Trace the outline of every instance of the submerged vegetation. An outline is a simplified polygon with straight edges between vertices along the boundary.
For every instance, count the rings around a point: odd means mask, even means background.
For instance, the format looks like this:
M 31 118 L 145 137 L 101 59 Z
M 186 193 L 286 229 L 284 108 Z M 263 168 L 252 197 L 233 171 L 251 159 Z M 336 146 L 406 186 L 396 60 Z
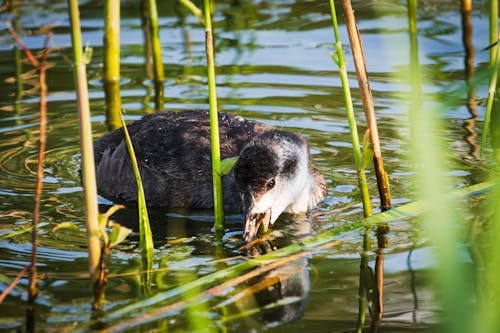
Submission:
M 120 92 L 120 1 L 106 0 L 103 59 L 90 58 L 90 49 L 83 49 L 78 1 L 68 0 L 68 14 L 71 24 L 74 78 L 80 131 L 81 173 L 84 201 L 90 284 L 94 289 L 93 314 L 75 325 L 62 321 L 59 327 L 67 331 L 85 332 L 95 330 L 110 332 L 134 331 L 139 327 L 153 331 L 163 331 L 172 327 L 193 330 L 240 329 L 248 317 L 273 314 L 280 325 L 284 325 L 302 316 L 310 287 L 308 260 L 316 256 L 335 256 L 345 237 L 352 233 L 360 236 L 354 247 L 361 257 L 357 298 L 358 318 L 350 318 L 349 330 L 377 332 L 384 324 L 384 264 L 387 248 L 391 246 L 391 227 L 409 223 L 419 231 L 407 231 L 412 244 L 393 244 L 393 253 L 400 246 L 411 253 L 415 248 L 431 246 L 433 263 L 430 275 L 439 308 L 436 321 L 428 326 L 451 332 L 495 332 L 499 326 L 500 284 L 495 279 L 500 273 L 500 190 L 499 146 L 495 138 L 499 138 L 498 73 L 500 66 L 498 40 L 498 10 L 496 1 L 490 2 L 490 45 L 483 45 L 489 52 L 487 92 L 479 155 L 470 153 L 475 160 L 462 162 L 471 170 L 482 170 L 475 184 L 457 184 L 449 157 L 445 114 L 447 109 L 463 100 L 440 100 L 423 88 L 429 84 L 419 54 L 418 8 L 416 0 L 407 0 L 409 52 L 392 51 L 394 57 L 407 57 L 408 68 L 392 79 L 409 87 L 402 95 L 399 106 L 408 110 L 408 124 L 391 123 L 392 128 L 402 131 L 409 127 L 409 135 L 406 139 L 408 170 L 415 193 L 414 200 L 390 200 L 389 178 L 399 179 L 385 170 L 382 155 L 385 140 L 378 137 L 376 104 L 373 100 L 363 48 L 350 0 L 342 0 L 347 34 L 340 33 L 334 0 L 329 0 L 333 37 L 330 42 L 335 50 L 330 55 L 338 67 L 345 107 L 353 159 L 351 168 L 358 177 L 354 201 L 339 209 L 328 203 L 315 214 L 328 222 L 329 229 L 303 233 L 288 226 L 283 227 L 287 242 L 282 246 L 274 245 L 279 236 L 268 234 L 243 247 L 225 220 L 222 198 L 222 176 L 229 172 L 236 159 L 220 160 L 217 114 L 216 74 L 217 34 L 213 33 L 212 16 L 218 13 L 212 1 L 204 0 L 202 10 L 189 0 L 179 1 L 178 11 L 189 10 L 205 30 L 206 80 L 211 123 L 214 211 L 210 219 L 217 234 L 196 250 L 202 253 L 199 258 L 189 258 L 193 241 L 191 236 L 169 237 L 154 252 L 154 217 L 163 216 L 147 210 L 139 170 L 121 110 L 126 107 Z M 102 84 L 105 93 L 107 129 L 123 126 L 138 188 L 138 233 L 111 220 L 120 214 L 122 206 L 113 206 L 104 214 L 99 215 L 92 140 L 91 118 L 86 64 L 103 61 Z M 38 61 L 26 47 L 26 54 L 36 69 L 40 85 L 40 111 L 39 152 L 37 156 L 35 208 L 31 227 L 2 234 L 0 240 L 7 242 L 31 231 L 33 261 L 2 286 L 1 304 L 15 290 L 23 275 L 29 272 L 29 309 L 43 306 L 37 303 L 37 238 L 41 202 L 45 144 L 47 96 L 46 75 L 49 37 Z M 165 96 L 164 51 L 160 38 L 160 25 L 156 0 L 140 1 L 146 13 L 145 35 L 151 36 L 145 54 L 150 54 L 153 64 L 154 110 L 169 107 L 169 96 Z M 135 296 L 130 302 L 126 297 L 106 308 L 105 289 L 109 277 L 121 281 L 120 287 Z M 471 104 L 478 106 L 470 89 L 486 82 L 469 76 L 464 83 Z M 62 222 L 51 231 L 82 234 L 81 228 L 70 222 Z M 361 208 L 350 219 L 336 220 L 336 214 L 350 205 Z M 357 73 L 359 90 L 351 91 L 348 70 L 352 64 Z M 270 290 L 282 294 L 261 305 L 259 295 Z M 471 15 L 471 1 L 461 0 L 462 16 Z M 27 331 L 36 331 L 35 317 L 32 313 L 25 324 Z M 299 284 L 301 293 L 288 295 L 287 284 Z M 369 191 L 378 188 L 380 200 L 373 199 Z M 196 259 L 203 263 L 198 273 L 192 268 Z M 347 35 L 353 58 L 345 53 Z M 362 103 L 366 119 L 362 122 L 358 115 Z M 187 213 L 174 211 L 166 214 L 174 218 Z M 194 215 L 188 217 L 193 221 L 206 217 Z M 15 32 L 11 30 L 14 41 L 21 45 Z M 365 129 L 361 146 L 358 133 Z M 375 249 L 370 244 L 375 237 L 378 241 Z M 136 247 L 141 250 L 140 261 L 135 251 Z M 255 328 L 272 330 L 271 325 Z M 227 252 L 241 255 L 228 258 Z M 370 170 L 372 161 L 374 165 L 374 177 Z M 364 317 L 370 313 L 370 324 Z M 110 266 L 110 256 L 116 257 Z M 186 45 L 190 44 L 186 33 Z

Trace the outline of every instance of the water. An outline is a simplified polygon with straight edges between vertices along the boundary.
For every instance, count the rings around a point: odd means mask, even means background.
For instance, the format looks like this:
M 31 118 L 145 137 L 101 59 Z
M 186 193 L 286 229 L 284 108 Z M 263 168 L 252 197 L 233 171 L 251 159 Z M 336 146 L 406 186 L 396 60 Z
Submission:
M 217 1 L 215 17 L 217 80 L 220 109 L 301 133 L 309 137 L 313 160 L 328 181 L 328 197 L 315 213 L 298 222 L 285 219 L 276 227 L 274 245 L 280 247 L 301 239 L 304 235 L 349 226 L 362 215 L 339 76 L 329 54 L 334 49 L 328 2 L 324 1 Z M 4 12 L 1 19 L 11 19 L 27 45 L 33 50 L 40 50 L 44 39 L 37 29 L 53 26 L 48 74 L 48 136 L 40 230 L 39 271 L 42 276 L 36 314 L 38 331 L 68 331 L 89 321 L 91 315 L 84 233 L 65 230 L 54 233 L 50 230 L 60 222 L 71 222 L 84 228 L 84 214 L 79 174 L 79 143 L 75 96 L 72 77 L 69 25 L 65 1 L 23 3 L 15 13 Z M 289 332 L 355 331 L 358 312 L 358 289 L 363 238 L 363 229 L 340 232 L 341 242 L 240 286 L 225 297 L 212 297 L 203 313 L 220 325 L 225 324 L 229 330 Z M 396 76 L 407 71 L 410 54 L 405 1 L 354 1 L 377 113 L 384 157 L 392 188 L 393 203 L 398 206 L 415 198 L 408 153 L 408 106 L 405 101 L 411 88 Z M 26 61 L 22 62 L 22 97 L 15 92 L 16 55 L 6 29 L 2 26 L 0 32 L 0 196 L 1 203 L 0 237 L 30 225 L 33 207 L 37 150 L 38 114 L 37 80 Z M 420 58 L 427 80 L 423 90 L 438 98 L 453 96 L 444 114 L 451 165 L 449 174 L 456 188 L 471 185 L 483 180 L 483 173 L 468 162 L 474 149 L 464 137 L 470 136 L 463 127 L 470 119 L 464 85 L 464 50 L 459 1 L 425 1 L 419 3 L 419 36 Z M 212 236 L 210 212 L 177 211 L 153 212 L 151 220 L 155 241 L 155 268 L 168 268 L 153 275 L 153 295 L 223 268 L 241 259 L 226 262 L 219 259 L 241 255 L 241 216 L 230 216 L 228 226 L 230 230 L 221 246 Z M 439 310 L 426 274 L 434 265 L 434 260 L 421 226 L 410 218 L 392 223 L 385 254 L 383 331 L 430 331 L 438 321 Z M 159 8 L 162 47 L 166 78 L 164 109 L 173 110 L 207 106 L 204 31 L 193 16 L 180 16 L 175 1 L 160 1 Z M 122 96 L 126 120 L 134 120 L 153 108 L 153 84 L 144 74 L 142 40 L 137 2 L 122 2 L 121 40 Z M 109 255 L 106 311 L 113 311 L 143 299 L 138 272 L 141 268 L 136 235 Z M 105 133 L 105 101 L 101 82 L 103 11 L 101 2 L 81 1 L 82 39 L 93 48 L 93 57 L 88 69 L 93 128 L 96 138 Z M 30 261 L 30 234 L 26 232 L 10 238 L 0 238 L 0 289 L 4 290 L 13 277 Z M 473 41 L 476 52 L 474 63 L 479 80 L 477 95 L 480 100 L 486 97 L 486 72 L 488 53 L 479 51 L 488 45 L 487 1 L 475 1 L 472 15 Z M 23 327 L 27 280 L 23 280 L 0 306 L 0 331 L 11 332 Z M 181 329 L 192 331 L 194 323 L 186 319 L 190 310 L 171 313 L 147 325 L 144 330 Z M 116 220 L 137 230 L 134 210 L 118 212 Z M 234 295 L 249 285 L 262 286 L 256 297 L 245 297 L 234 300 Z M 357 86 L 350 53 L 345 51 L 352 87 Z M 473 129 L 481 131 L 484 105 L 480 105 Z M 368 174 L 373 202 L 377 203 L 374 173 Z M 270 310 L 263 306 L 279 299 L 290 304 Z M 354 105 L 359 111 L 362 104 L 358 90 L 353 88 Z M 374 268 L 375 253 L 368 251 L 368 264 Z M 252 315 L 237 317 L 239 313 L 261 308 Z M 358 116 L 361 134 L 365 129 L 361 111 Z M 278 279 L 271 291 L 263 283 Z M 341 25 L 342 41 L 348 42 L 345 27 Z M 224 315 L 215 307 L 226 303 Z M 376 235 L 369 233 L 374 245 Z

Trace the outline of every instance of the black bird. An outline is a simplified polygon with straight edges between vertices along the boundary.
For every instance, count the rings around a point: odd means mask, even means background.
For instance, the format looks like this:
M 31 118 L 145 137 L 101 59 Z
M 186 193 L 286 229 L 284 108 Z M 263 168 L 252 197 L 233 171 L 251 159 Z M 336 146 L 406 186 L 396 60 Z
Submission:
M 272 226 L 282 212 L 299 213 L 315 207 L 324 198 L 327 184 L 316 168 L 309 160 L 309 150 L 307 140 L 301 135 L 278 130 L 271 126 L 230 114 L 219 113 L 220 148 L 222 159 L 238 156 L 238 159 L 230 173 L 223 177 L 224 210 L 234 212 L 244 211 L 245 219 L 244 240 L 248 242 L 255 238 L 261 224 L 264 230 Z M 205 209 L 213 208 L 212 170 L 211 161 L 209 115 L 208 110 L 188 110 L 177 112 L 163 112 L 146 115 L 141 119 L 127 125 L 138 161 L 148 207 L 179 207 Z M 137 204 L 137 186 L 124 138 L 123 129 L 116 129 L 96 141 L 94 147 L 98 189 L 99 194 L 112 201 L 128 204 Z

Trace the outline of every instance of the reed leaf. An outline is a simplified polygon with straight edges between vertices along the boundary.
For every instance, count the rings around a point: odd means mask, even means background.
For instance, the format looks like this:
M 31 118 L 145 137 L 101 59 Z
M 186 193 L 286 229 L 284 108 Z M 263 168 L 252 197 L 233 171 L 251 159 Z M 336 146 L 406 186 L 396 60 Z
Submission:
M 203 13 L 194 3 L 189 0 L 179 0 L 180 3 L 185 6 L 188 10 L 192 12 L 200 22 L 203 26 L 205 24 L 204 20 Z
M 149 294 L 151 290 L 152 280 L 152 269 L 154 245 L 149 220 L 144 191 L 140 173 L 132 142 L 125 122 L 121 113 L 120 115 L 126 141 L 127 147 L 136 179 L 137 185 L 137 197 L 139 221 L 140 245 L 142 256 L 143 273 L 142 278 L 143 280 L 141 285 L 143 289 L 144 294 Z
M 120 114 L 121 120 L 123 128 L 125 138 L 130 158 L 137 184 L 137 199 L 139 215 L 140 246 L 140 247 L 144 254 L 150 252 L 154 247 L 151 229 L 150 226 L 149 219 L 144 191 L 140 173 L 132 142 L 125 122 L 121 113 Z
M 26 233 L 30 233 L 32 230 L 32 226 L 28 226 L 28 227 L 21 228 L 21 229 L 10 232 L 1 236 L 0 235 L 0 240 L 4 240 L 8 239 L 13 238 Z M 50 223 L 44 222 L 40 223 L 39 222 L 38 227 L 41 228 L 46 226 Z
M 234 166 L 238 159 L 237 155 L 236 157 L 232 157 L 226 158 L 221 161 L 221 171 L 220 175 L 223 176 L 229 174 Z

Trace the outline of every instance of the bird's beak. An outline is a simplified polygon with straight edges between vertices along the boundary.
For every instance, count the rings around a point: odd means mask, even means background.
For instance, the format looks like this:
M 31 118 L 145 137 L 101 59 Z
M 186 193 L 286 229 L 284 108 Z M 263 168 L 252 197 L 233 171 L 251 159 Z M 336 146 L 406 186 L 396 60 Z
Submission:
M 245 211 L 245 225 L 243 237 L 244 241 L 248 243 L 252 241 L 256 236 L 260 228 L 262 228 L 264 232 L 268 230 L 271 220 L 271 208 L 270 208 L 263 212 L 257 212 L 253 203 L 251 203 Z

